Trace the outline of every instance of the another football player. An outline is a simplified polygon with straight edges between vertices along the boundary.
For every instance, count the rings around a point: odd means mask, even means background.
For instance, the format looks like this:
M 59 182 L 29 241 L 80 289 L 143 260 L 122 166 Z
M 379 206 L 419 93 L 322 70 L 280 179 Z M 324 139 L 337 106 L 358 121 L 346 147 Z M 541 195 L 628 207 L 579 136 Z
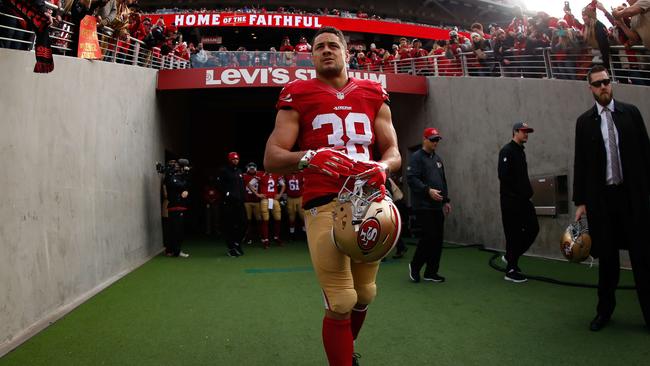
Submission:
M 257 178 L 252 179 L 248 186 L 260 199 L 260 207 L 262 222 L 260 228 L 260 232 L 264 249 L 270 248 L 269 235 L 269 224 L 271 212 L 274 220 L 273 231 L 273 239 L 278 245 L 282 246 L 282 242 L 280 238 L 281 222 L 281 209 L 279 200 L 285 190 L 284 178 L 280 175 L 267 172 Z
M 366 316 L 367 307 L 376 295 L 376 276 L 380 262 L 364 263 L 355 262 L 338 250 L 332 240 L 333 216 L 337 195 L 348 177 L 365 171 L 366 184 L 383 189 L 387 172 L 398 170 L 401 164 L 396 135 L 392 122 L 388 95 L 379 83 L 368 80 L 361 80 L 348 77 L 346 66 L 349 54 L 343 34 L 337 28 L 321 27 L 313 39 L 312 60 L 316 70 L 316 78 L 309 80 L 296 80 L 286 85 L 279 96 L 275 126 L 266 146 L 264 166 L 271 172 L 290 173 L 297 170 L 303 170 L 303 208 L 308 212 L 305 216 L 307 235 L 311 258 L 325 301 L 325 313 L 322 332 L 324 347 L 330 365 L 340 366 L 358 364 L 358 359 L 353 354 L 353 340 L 357 337 Z M 373 161 L 373 152 L 379 152 L 377 162 Z M 297 142 L 300 151 L 291 151 Z
M 295 239 L 296 223 L 296 218 L 298 215 L 302 223 L 304 223 L 304 212 L 302 208 L 302 195 L 303 181 L 302 174 L 298 172 L 299 173 L 293 173 L 285 176 L 287 199 L 287 210 L 289 222 L 289 232 L 292 239 Z
M 258 190 L 258 182 L 256 179 L 251 188 L 249 185 L 254 179 L 262 176 L 264 173 L 257 170 L 257 165 L 253 162 L 249 162 L 246 167 L 246 172 L 243 176 L 245 191 L 245 206 L 246 216 L 248 224 L 244 241 L 248 244 L 252 244 L 252 238 L 253 218 L 258 226 L 258 233 L 261 233 L 262 219 L 260 208 L 260 198 L 256 193 Z

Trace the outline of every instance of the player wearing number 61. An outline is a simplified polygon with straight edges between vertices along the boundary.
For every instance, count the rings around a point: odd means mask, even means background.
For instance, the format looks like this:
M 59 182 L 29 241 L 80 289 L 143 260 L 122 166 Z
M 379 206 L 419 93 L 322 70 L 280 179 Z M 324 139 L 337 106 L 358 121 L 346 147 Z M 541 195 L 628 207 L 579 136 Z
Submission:
M 384 197 L 386 173 L 400 169 L 401 162 L 396 135 L 392 122 L 388 95 L 378 82 L 348 78 L 346 67 L 349 55 L 343 34 L 335 28 L 323 27 L 316 34 L 312 42 L 312 60 L 316 70 L 316 79 L 297 80 L 286 85 L 280 94 L 277 104 L 278 111 L 274 129 L 267 143 L 264 164 L 266 170 L 285 174 L 302 169 L 304 179 L 303 198 L 307 235 L 311 258 L 325 300 L 325 314 L 322 333 L 324 347 L 330 365 L 347 365 L 358 364 L 358 357 L 353 357 L 353 341 L 357 336 L 365 318 L 368 304 L 376 297 L 375 280 L 379 265 L 377 261 L 368 263 L 353 261 L 334 246 L 332 231 L 336 220 L 356 220 L 352 217 L 333 216 L 336 208 L 344 209 L 341 204 L 343 198 L 350 205 L 371 209 L 370 200 L 393 205 Z M 391 220 L 383 220 L 393 226 L 377 226 L 378 230 L 391 232 L 389 241 L 396 240 L 399 230 L 399 221 L 392 216 L 398 211 L 381 210 Z M 346 221 L 358 232 L 362 224 Z M 373 210 L 366 209 L 365 215 L 374 214 Z M 362 232 L 369 233 L 367 227 Z

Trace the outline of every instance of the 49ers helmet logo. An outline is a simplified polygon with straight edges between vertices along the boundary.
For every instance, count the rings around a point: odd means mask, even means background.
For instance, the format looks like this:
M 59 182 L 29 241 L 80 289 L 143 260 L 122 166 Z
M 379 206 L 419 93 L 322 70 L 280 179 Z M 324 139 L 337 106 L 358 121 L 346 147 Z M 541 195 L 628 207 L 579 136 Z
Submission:
M 381 227 L 380 223 L 377 219 L 373 217 L 366 220 L 360 225 L 357 238 L 357 243 L 362 252 L 366 253 L 372 250 L 377 244 L 380 234 Z

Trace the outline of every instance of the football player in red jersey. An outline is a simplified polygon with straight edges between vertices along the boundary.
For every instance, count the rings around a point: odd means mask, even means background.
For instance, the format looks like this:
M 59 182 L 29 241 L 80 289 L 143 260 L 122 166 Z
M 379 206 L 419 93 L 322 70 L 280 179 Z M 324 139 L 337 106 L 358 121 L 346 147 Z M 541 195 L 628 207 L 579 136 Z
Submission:
M 286 85 L 278 100 L 275 127 L 266 145 L 264 165 L 271 172 L 286 173 L 303 170 L 303 208 L 308 212 L 305 216 L 307 235 L 311 258 L 325 301 L 325 312 L 322 333 L 324 347 L 330 365 L 347 366 L 358 363 L 357 357 L 353 357 L 353 340 L 357 337 L 366 315 L 367 306 L 376 296 L 376 278 L 379 262 L 367 263 L 356 263 L 337 249 L 332 241 L 333 213 L 337 195 L 347 177 L 372 167 L 368 183 L 383 188 L 387 172 L 400 169 L 401 160 L 388 102 L 388 96 L 380 84 L 373 81 L 349 78 L 346 68 L 349 55 L 343 34 L 337 28 L 323 27 L 318 30 L 312 43 L 312 60 L 316 69 L 316 78 L 309 80 L 296 80 Z M 291 151 L 297 141 L 300 151 Z M 373 150 L 380 154 L 373 160 Z
M 245 210 L 248 223 L 244 241 L 248 244 L 252 244 L 251 233 L 253 225 L 252 223 L 254 218 L 258 226 L 258 233 L 261 233 L 262 220 L 260 208 L 260 199 L 256 193 L 258 190 L 258 184 L 256 180 L 251 189 L 249 185 L 253 179 L 261 177 L 264 173 L 257 170 L 257 165 L 253 162 L 249 162 L 247 166 L 246 172 L 243 176 L 245 191 Z
M 272 213 L 274 221 L 273 240 L 282 247 L 282 242 L 280 238 L 281 220 L 281 209 L 279 200 L 285 190 L 284 178 L 280 175 L 267 172 L 259 177 L 251 180 L 248 186 L 260 199 L 259 207 L 261 212 L 262 222 L 260 229 L 262 239 L 262 243 L 265 249 L 269 248 L 269 224 L 271 213 Z
M 285 180 L 287 197 L 287 210 L 289 221 L 289 230 L 291 238 L 295 239 L 296 216 L 299 216 L 302 223 L 304 223 L 304 212 L 302 208 L 302 197 L 303 181 L 302 174 L 298 172 L 299 173 L 293 173 L 285 176 Z

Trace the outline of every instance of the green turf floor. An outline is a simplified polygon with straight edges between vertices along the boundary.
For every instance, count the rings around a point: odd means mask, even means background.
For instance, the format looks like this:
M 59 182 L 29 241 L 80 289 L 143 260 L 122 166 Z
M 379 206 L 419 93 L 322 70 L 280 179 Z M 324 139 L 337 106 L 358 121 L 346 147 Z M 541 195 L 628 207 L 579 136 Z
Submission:
M 198 239 L 184 246 L 191 255 L 189 259 L 157 257 L 108 288 L 0 360 L 0 365 L 304 365 L 326 365 L 321 343 L 322 301 L 304 242 L 266 250 L 253 246 L 240 258 L 227 258 L 222 245 Z M 589 332 L 588 324 L 594 314 L 596 294 L 595 289 L 572 288 L 533 281 L 523 284 L 505 282 L 502 274 L 487 266 L 491 255 L 476 249 L 444 249 L 441 272 L 448 280 L 442 284 L 408 282 L 407 263 L 414 250 L 411 246 L 407 258 L 388 261 L 381 266 L 378 281 L 379 291 L 356 345 L 363 365 L 650 365 L 650 333 L 644 327 L 635 291 L 621 290 L 617 293 L 618 304 L 612 323 L 599 333 Z M 524 258 L 521 264 L 526 272 L 568 280 L 595 282 L 598 269 L 555 261 Z M 622 275 L 622 284 L 632 284 L 631 274 L 626 270 Z

